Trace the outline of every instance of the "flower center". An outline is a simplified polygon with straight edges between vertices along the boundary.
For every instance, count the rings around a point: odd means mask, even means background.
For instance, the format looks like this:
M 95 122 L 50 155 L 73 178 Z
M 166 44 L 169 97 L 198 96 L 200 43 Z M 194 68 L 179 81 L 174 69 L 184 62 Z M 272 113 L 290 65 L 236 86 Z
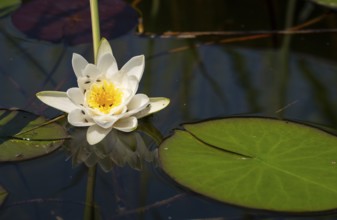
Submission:
M 109 113 L 111 109 L 115 107 L 120 105 L 122 101 L 123 92 L 119 89 L 115 87 L 113 83 L 106 81 L 108 80 L 103 80 L 103 82 L 97 83 L 95 83 L 91 85 L 90 90 L 87 91 L 86 96 L 87 103 L 89 107 L 96 109 L 105 114 Z

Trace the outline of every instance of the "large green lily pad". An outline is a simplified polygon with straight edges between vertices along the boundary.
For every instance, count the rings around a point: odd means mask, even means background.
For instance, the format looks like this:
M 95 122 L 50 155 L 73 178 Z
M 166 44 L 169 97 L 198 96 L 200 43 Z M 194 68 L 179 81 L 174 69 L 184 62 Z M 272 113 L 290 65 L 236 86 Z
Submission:
M 178 183 L 200 194 L 223 202 L 251 208 L 277 211 L 298 212 L 313 212 L 336 209 L 337 205 L 337 137 L 319 129 L 293 122 L 266 118 L 227 118 L 183 125 L 185 130 L 176 130 L 174 134 L 163 142 L 159 150 L 159 155 L 162 169 Z
M 64 128 L 55 122 L 49 122 L 44 118 L 22 110 L 12 110 L 0 109 L 0 162 L 9 161 L 17 161 L 29 159 L 48 154 L 49 153 L 60 147 L 67 135 L 67 134 Z

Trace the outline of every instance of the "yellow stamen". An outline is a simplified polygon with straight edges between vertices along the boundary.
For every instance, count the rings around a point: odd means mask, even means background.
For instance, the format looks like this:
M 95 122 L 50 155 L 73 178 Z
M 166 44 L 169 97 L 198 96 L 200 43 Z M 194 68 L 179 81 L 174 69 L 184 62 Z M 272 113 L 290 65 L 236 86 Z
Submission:
M 113 83 L 104 80 L 101 82 L 92 84 L 90 88 L 91 89 L 86 92 L 86 99 L 87 103 L 91 108 L 96 109 L 105 114 L 109 113 L 111 109 L 115 107 L 120 105 L 122 101 L 123 92 L 118 88 L 115 87 Z

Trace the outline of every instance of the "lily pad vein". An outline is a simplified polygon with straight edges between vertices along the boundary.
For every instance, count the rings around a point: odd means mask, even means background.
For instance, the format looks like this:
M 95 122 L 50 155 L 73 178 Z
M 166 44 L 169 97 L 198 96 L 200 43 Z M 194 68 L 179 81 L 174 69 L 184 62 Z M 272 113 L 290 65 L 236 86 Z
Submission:
M 303 177 L 296 174 L 283 169 L 280 169 L 280 168 L 276 166 L 266 162 L 262 160 L 259 160 L 268 166 L 279 171 L 291 176 L 295 177 L 302 180 L 317 186 L 322 187 L 328 190 L 329 191 L 330 191 L 337 194 L 337 190 L 335 189 L 330 188 L 324 185 L 322 185 L 316 182 L 306 178 L 303 178 Z

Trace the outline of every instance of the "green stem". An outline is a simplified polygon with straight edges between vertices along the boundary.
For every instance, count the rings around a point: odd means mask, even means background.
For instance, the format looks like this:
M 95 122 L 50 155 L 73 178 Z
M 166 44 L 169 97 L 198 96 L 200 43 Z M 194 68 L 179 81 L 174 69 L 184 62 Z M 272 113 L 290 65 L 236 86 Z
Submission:
M 95 182 L 96 170 L 96 166 L 95 166 L 88 168 L 88 175 L 86 191 L 86 197 L 84 215 L 84 220 L 90 220 L 94 219 L 94 196 Z
M 86 198 L 84 214 L 84 219 L 87 220 L 92 220 L 94 216 L 94 194 L 95 184 L 96 170 L 96 166 L 95 166 L 88 168 L 88 175 L 86 191 Z M 98 0 L 90 0 L 91 21 L 92 27 L 93 45 L 94 59 L 95 63 L 97 63 L 97 59 L 98 49 L 100 42 L 100 28 L 99 19 L 98 4 Z
M 98 49 L 100 42 L 100 28 L 99 19 L 98 4 L 97 0 L 90 0 L 90 8 L 91 14 L 92 30 L 93 42 L 94 58 L 96 64 L 97 62 L 97 57 Z

